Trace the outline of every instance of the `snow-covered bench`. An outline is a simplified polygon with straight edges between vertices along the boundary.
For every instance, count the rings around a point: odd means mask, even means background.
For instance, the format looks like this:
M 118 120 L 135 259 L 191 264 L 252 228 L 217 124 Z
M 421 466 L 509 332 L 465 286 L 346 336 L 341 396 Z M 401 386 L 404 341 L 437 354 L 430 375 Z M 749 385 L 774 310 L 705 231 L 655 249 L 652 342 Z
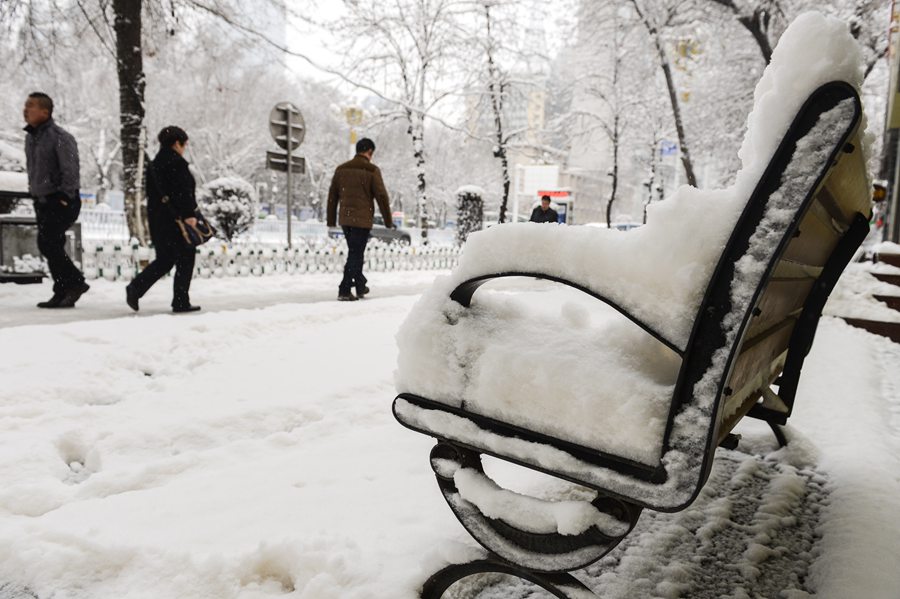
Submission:
M 466 530 L 492 554 L 488 560 L 448 567 L 427 581 L 422 597 L 439 597 L 456 579 L 481 571 L 511 572 L 537 583 L 559 597 L 582 597 L 588 591 L 564 571 L 585 567 L 612 549 L 634 526 L 643 508 L 675 512 L 693 503 L 708 477 L 715 451 L 744 415 L 764 419 L 776 430 L 790 416 L 803 362 L 810 348 L 824 303 L 841 273 L 868 232 L 870 197 L 858 87 L 858 56 L 844 26 L 814 14 L 787 31 L 780 45 L 803 47 L 818 63 L 801 65 L 777 51 L 757 90 L 756 102 L 741 155 L 744 165 L 732 189 L 704 193 L 687 188 L 659 205 L 657 222 L 628 233 L 537 225 L 505 225 L 472 235 L 455 272 L 424 295 L 399 333 L 400 354 L 394 415 L 404 426 L 439 439 L 430 460 L 445 499 Z M 629 332 L 618 325 L 600 338 L 577 315 L 564 325 L 566 313 L 542 329 L 500 302 L 474 294 L 484 283 L 509 276 L 547 278 L 605 301 L 636 326 Z M 547 502 L 501 489 L 481 469 L 482 453 L 582 485 L 597 492 L 594 501 Z M 576 357 L 561 368 L 542 368 L 540 358 L 550 348 Z M 686 214 L 703 219 L 704 230 L 677 228 Z

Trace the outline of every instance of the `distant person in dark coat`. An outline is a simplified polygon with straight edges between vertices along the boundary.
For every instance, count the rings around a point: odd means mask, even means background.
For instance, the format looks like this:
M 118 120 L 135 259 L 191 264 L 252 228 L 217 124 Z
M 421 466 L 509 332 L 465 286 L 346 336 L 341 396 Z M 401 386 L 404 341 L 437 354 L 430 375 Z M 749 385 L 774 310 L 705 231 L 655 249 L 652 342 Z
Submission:
M 46 259 L 54 283 L 52 298 L 36 305 L 41 308 L 71 308 L 89 288 L 83 275 L 73 263 L 65 251 L 66 231 L 77 219 L 81 209 L 80 190 L 79 159 L 77 144 L 73 136 L 58 126 L 52 118 L 53 101 L 47 94 L 35 92 L 28 96 L 24 106 L 23 117 L 27 124 L 26 130 L 25 150 L 29 193 L 33 198 L 38 230 L 38 248 Z
M 356 145 L 356 155 L 353 159 L 338 166 L 335 171 L 330 187 L 327 208 L 327 226 L 334 227 L 336 223 L 341 224 L 348 247 L 348 254 L 338 295 L 338 301 L 356 301 L 369 292 L 363 270 L 365 250 L 374 221 L 374 203 L 377 203 L 386 227 L 393 227 L 388 195 L 379 168 L 371 162 L 375 149 L 375 144 L 371 139 L 363 138 Z M 351 292 L 355 287 L 356 295 Z
M 156 156 L 149 165 L 146 179 L 147 187 L 147 209 L 151 237 L 157 256 L 126 288 L 126 301 L 133 310 L 138 311 L 140 298 L 163 276 L 175 266 L 172 307 L 173 312 L 178 313 L 198 311 L 201 307 L 190 304 L 189 291 L 194 269 L 196 250 L 185 241 L 176 223 L 176 217 L 183 219 L 186 224 L 196 225 L 195 213 L 197 206 L 195 195 L 195 181 L 183 156 L 189 137 L 180 127 L 168 126 L 161 130 L 158 136 L 160 148 Z
M 530 222 L 541 223 L 558 223 L 558 215 L 556 211 L 550 208 L 551 200 L 550 196 L 544 195 L 541 199 L 541 205 L 534 208 L 530 218 Z

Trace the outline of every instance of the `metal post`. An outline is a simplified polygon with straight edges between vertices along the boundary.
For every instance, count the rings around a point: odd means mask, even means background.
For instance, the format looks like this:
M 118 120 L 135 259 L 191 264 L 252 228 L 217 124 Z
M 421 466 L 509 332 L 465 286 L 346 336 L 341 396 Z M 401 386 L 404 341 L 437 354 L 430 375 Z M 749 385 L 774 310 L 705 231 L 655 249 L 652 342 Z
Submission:
M 292 153 L 292 144 L 293 140 L 291 116 L 291 108 L 289 105 L 286 109 L 287 137 L 287 145 L 286 149 L 287 155 L 287 241 L 288 249 L 292 248 Z

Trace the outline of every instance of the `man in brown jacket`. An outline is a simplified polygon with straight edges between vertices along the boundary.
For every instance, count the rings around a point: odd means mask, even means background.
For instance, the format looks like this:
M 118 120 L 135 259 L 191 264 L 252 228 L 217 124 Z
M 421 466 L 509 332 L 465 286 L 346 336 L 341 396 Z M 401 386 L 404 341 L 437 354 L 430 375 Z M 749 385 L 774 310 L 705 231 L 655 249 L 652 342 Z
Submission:
M 373 224 L 374 202 L 376 200 L 387 227 L 392 227 L 392 221 L 389 200 L 379 168 L 371 162 L 376 147 L 372 139 L 362 138 L 356 145 L 356 155 L 353 159 L 338 166 L 335 171 L 330 187 L 327 208 L 327 225 L 332 228 L 337 222 L 342 227 L 348 248 L 348 252 L 343 278 L 339 286 L 338 301 L 356 301 L 369 292 L 363 270 L 365 249 Z M 356 295 L 352 295 L 351 288 L 356 288 Z M 341 214 L 337 218 L 338 208 Z

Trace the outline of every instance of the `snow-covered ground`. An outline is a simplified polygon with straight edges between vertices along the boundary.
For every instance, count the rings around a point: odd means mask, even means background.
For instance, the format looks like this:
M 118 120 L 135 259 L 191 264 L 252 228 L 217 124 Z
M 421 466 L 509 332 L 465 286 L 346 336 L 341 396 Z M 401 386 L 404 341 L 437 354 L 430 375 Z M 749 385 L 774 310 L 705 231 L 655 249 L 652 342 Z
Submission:
M 191 287 L 191 301 L 207 311 L 250 309 L 286 303 L 303 303 L 335 300 L 341 275 L 334 273 L 293 275 L 268 275 L 261 277 L 194 278 Z M 57 324 L 67 322 L 115 318 L 129 316 L 134 314 L 125 303 L 125 282 L 111 282 L 104 280 L 89 280 L 90 289 L 81 299 L 74 310 L 36 310 L 35 304 L 52 296 L 52 284 L 48 277 L 42 285 L 0 285 L 0 328 L 28 324 Z M 388 296 L 418 294 L 429 286 L 439 272 L 433 271 L 368 272 L 371 299 Z M 140 301 L 140 317 L 171 312 L 172 280 L 170 276 L 158 282 Z
M 191 297 L 205 309 L 197 315 L 168 315 L 169 283 L 159 283 L 135 316 L 124 305 L 122 283 L 97 282 L 73 311 L 38 311 L 32 304 L 49 294 L 49 286 L 0 286 L 0 592 L 0 598 L 192 598 L 412 599 L 427 576 L 444 564 L 481 555 L 441 498 L 427 461 L 432 441 L 403 429 L 390 415 L 397 352 L 393 335 L 434 273 L 374 274 L 372 299 L 348 304 L 333 302 L 335 275 L 196 281 Z M 634 532 L 600 563 L 575 574 L 603 598 L 749 598 L 896 599 L 899 586 L 900 524 L 900 346 L 825 317 L 805 367 L 787 449 L 779 451 L 769 431 L 758 423 L 742 425 L 743 440 L 737 451 L 720 451 L 705 493 L 686 511 L 675 514 L 644 513 Z M 571 486 L 491 462 L 488 471 L 508 486 L 551 499 L 578 495 Z M 490 578 L 460 591 L 462 597 L 511 598 L 542 596 L 518 583 Z M 568 292 L 535 282 L 527 286 L 537 306 Z M 607 309 L 588 307 L 593 318 L 616 318 Z M 567 300 L 587 305 L 581 294 Z

